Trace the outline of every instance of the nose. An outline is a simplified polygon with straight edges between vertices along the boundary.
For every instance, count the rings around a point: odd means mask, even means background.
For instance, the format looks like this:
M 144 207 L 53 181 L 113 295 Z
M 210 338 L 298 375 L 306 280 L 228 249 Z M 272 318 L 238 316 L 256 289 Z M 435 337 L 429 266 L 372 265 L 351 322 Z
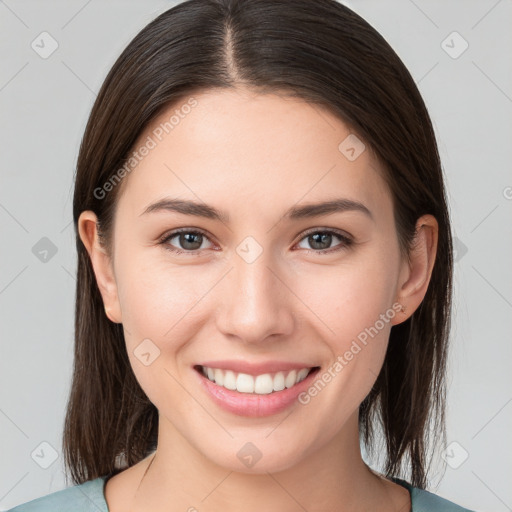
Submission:
M 274 340 L 291 335 L 294 328 L 294 317 L 292 313 L 294 305 L 294 296 L 283 274 L 276 269 L 264 251 L 255 261 L 249 263 L 235 253 L 233 260 L 233 267 L 223 281 L 219 301 L 223 306 L 217 310 L 217 327 L 225 336 L 237 339 L 248 344 L 260 344 L 268 340 Z

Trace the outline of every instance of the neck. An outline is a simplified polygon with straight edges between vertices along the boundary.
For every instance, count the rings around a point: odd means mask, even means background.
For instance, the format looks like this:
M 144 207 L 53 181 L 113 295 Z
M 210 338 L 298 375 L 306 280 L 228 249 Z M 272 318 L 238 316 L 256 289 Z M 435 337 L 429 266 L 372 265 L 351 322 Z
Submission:
M 392 510 L 409 510 L 404 502 L 409 493 L 402 487 L 401 496 L 396 484 L 391 483 L 370 470 L 361 458 L 356 411 L 340 432 L 327 443 L 310 453 L 302 453 L 291 466 L 276 469 L 264 452 L 259 462 L 246 471 L 218 465 L 194 448 L 164 417 L 160 416 L 158 448 L 155 453 L 147 457 L 143 474 L 133 500 L 131 510 L 174 511 L 233 511 L 258 512 L 262 510 L 286 512 L 301 510 L 334 510 L 346 512 L 357 512 L 370 509 L 383 511 Z M 244 442 L 239 442 L 235 445 L 243 446 Z

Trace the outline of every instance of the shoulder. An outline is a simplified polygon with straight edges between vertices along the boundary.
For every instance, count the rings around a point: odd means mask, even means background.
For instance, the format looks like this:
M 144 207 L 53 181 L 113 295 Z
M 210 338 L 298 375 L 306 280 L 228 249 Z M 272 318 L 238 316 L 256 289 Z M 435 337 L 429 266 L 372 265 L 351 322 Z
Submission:
M 81 484 L 70 487 L 33 500 L 15 507 L 7 511 L 8 512 L 86 512 L 108 512 L 107 505 L 104 496 L 104 491 L 105 477 L 100 477 Z
M 431 511 L 442 512 L 475 512 L 463 507 L 428 491 L 417 488 L 412 488 L 412 496 L 413 512 L 427 512 Z
M 412 512 L 475 512 L 428 491 L 413 486 L 404 480 L 396 478 L 392 479 L 407 488 L 411 493 Z

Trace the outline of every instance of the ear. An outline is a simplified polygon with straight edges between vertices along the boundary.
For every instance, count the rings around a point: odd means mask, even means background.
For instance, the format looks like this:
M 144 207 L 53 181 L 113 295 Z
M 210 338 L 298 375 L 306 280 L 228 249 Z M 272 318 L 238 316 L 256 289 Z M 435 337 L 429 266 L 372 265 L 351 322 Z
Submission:
M 89 210 L 81 212 L 78 222 L 78 227 L 79 235 L 89 255 L 96 279 L 105 307 L 105 313 L 112 322 L 121 323 L 122 320 L 117 288 L 113 267 L 113 263 L 104 246 L 101 245 L 98 235 L 97 224 L 97 215 L 93 212 Z
M 427 291 L 435 261 L 437 251 L 438 237 L 438 224 L 436 219 L 431 215 L 424 215 L 417 220 L 416 227 L 416 232 L 410 253 L 409 260 L 405 259 L 402 264 L 399 277 L 397 296 L 397 302 L 403 306 L 403 312 L 395 316 L 391 323 L 394 325 L 401 323 L 409 318 L 420 305 Z

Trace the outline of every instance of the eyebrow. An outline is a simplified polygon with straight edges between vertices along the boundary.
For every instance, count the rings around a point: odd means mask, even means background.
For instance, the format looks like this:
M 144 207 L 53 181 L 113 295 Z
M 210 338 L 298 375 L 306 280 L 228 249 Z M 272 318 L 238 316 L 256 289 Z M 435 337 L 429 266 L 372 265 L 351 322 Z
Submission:
M 323 202 L 306 204 L 292 207 L 286 211 L 283 217 L 289 220 L 296 220 L 330 214 L 351 211 L 361 212 L 374 221 L 374 218 L 370 210 L 363 204 L 357 201 L 344 198 L 340 198 Z M 227 223 L 229 222 L 229 215 L 225 212 L 217 209 L 210 205 L 189 200 L 168 198 L 165 198 L 149 205 L 140 215 L 140 216 L 154 212 L 168 211 L 182 214 L 202 217 Z

